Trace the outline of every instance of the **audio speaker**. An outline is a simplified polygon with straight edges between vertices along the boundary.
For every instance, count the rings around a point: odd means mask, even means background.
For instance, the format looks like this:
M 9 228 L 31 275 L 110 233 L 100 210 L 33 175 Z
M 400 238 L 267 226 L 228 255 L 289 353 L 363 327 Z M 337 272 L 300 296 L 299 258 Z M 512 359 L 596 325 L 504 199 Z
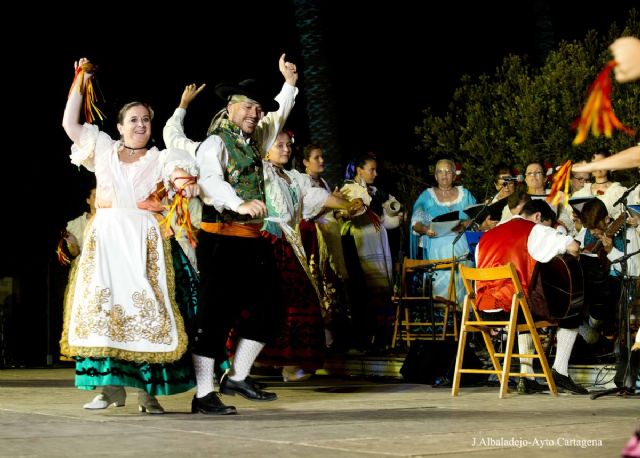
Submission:
M 450 385 L 453 379 L 458 342 L 452 341 L 434 340 L 436 341 L 421 341 L 413 342 L 400 370 L 405 381 L 409 383 L 417 383 L 440 386 L 445 385 Z M 463 364 L 465 368 L 483 368 L 482 362 L 471 347 L 468 340 L 464 350 L 464 360 Z M 486 374 L 462 374 L 461 381 L 461 386 L 466 386 L 483 384 L 488 378 Z

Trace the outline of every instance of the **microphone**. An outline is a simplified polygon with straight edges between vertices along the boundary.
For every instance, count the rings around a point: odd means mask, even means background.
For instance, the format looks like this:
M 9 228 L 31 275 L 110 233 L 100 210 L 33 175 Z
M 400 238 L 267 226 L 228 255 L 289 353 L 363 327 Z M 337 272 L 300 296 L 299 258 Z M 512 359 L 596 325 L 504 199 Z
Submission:
M 520 183 L 524 182 L 524 176 L 522 175 L 518 175 L 516 176 L 512 176 L 502 177 L 503 184 L 505 184 L 509 182 L 515 182 Z

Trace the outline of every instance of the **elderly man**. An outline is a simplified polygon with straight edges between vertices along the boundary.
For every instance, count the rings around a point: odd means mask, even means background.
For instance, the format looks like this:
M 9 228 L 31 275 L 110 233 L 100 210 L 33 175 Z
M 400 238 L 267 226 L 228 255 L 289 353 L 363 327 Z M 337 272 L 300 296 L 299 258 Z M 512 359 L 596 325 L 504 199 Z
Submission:
M 165 143 L 195 152 L 201 172 L 199 182 L 204 203 L 197 255 L 201 279 L 201 291 L 192 346 L 197 385 L 197 392 L 192 402 L 192 411 L 207 414 L 235 414 L 237 409 L 223 404 L 213 386 L 214 360 L 224 346 L 229 333 L 244 310 L 250 313 L 242 318 L 242 326 L 238 329 L 240 337 L 232 367 L 221 383 L 220 392 L 230 395 L 238 394 L 253 401 L 271 401 L 277 399 L 276 394 L 260 390 L 248 376 L 253 363 L 265 344 L 273 339 L 277 321 L 278 282 L 273 253 L 268 241 L 260 236 L 261 220 L 267 215 L 261 153 L 269 149 L 293 107 L 297 90 L 295 86 L 298 78 L 296 67 L 282 55 L 278 66 L 286 81 L 274 101 L 255 80 L 245 80 L 237 84 L 218 84 L 215 93 L 228 103 L 213 119 L 206 140 L 200 144 L 184 138 L 182 124 L 185 114 L 185 95 L 196 96 L 195 86 L 188 86 L 178 109 L 167 123 L 163 132 Z

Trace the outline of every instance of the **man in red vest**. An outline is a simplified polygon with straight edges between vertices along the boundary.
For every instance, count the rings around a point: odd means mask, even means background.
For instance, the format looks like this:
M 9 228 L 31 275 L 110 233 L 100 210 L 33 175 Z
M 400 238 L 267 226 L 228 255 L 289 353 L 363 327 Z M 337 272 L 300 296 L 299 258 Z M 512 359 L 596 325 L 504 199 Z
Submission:
M 522 210 L 521 214 L 485 233 L 478 244 L 476 253 L 477 267 L 484 268 L 499 266 L 510 262 L 514 264 L 520 281 L 527 295 L 536 262 L 547 262 L 557 255 L 567 253 L 577 256 L 579 252 L 579 245 L 572 237 L 561 234 L 550 226 L 554 218 L 554 213 L 545 201 L 535 199 L 526 203 Z M 579 320 L 570 319 L 560 320 L 557 336 L 557 350 L 552 372 L 557 387 L 579 394 L 586 394 L 587 390 L 575 384 L 568 374 L 568 362 L 578 331 Z M 478 282 L 476 286 L 479 310 L 485 319 L 508 320 L 514 289 L 511 280 L 492 281 Z M 532 377 L 524 377 L 519 380 L 518 393 L 531 393 L 546 390 L 545 386 L 540 384 Z M 530 333 L 521 333 L 518 337 L 519 353 L 533 353 L 533 342 Z M 533 374 L 532 359 L 520 358 L 521 372 Z M 534 318 L 549 318 L 538 312 L 532 311 Z

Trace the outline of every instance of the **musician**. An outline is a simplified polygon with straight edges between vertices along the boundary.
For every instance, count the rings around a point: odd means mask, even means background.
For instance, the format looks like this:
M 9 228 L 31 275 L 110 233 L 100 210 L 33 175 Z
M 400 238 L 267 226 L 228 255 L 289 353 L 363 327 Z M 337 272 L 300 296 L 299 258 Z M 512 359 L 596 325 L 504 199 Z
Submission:
M 537 199 L 526 202 L 520 214 L 484 234 L 478 245 L 476 255 L 478 268 L 493 267 L 511 262 L 515 265 L 519 279 L 527 295 L 532 281 L 535 266 L 537 262 L 547 263 L 555 256 L 566 253 L 577 256 L 579 252 L 579 245 L 569 236 L 563 235 L 549 226 L 554 219 L 554 213 L 545 201 Z M 568 362 L 577 335 L 578 320 L 572 318 L 559 320 L 559 329 L 557 335 L 557 351 L 552 370 L 552 374 L 557 387 L 579 394 L 586 394 L 587 390 L 575 384 L 568 374 Z M 485 320 L 508 320 L 514 291 L 511 281 L 501 280 L 488 282 L 477 282 L 476 288 L 478 307 Z M 545 386 L 528 377 L 519 379 L 518 393 L 531 393 L 547 390 Z M 518 337 L 519 353 L 533 353 L 533 341 L 529 333 L 520 333 Z M 534 308 L 534 303 L 530 301 L 534 319 L 548 319 L 550 314 L 546 303 Z M 533 374 L 532 359 L 520 358 L 521 372 Z M 518 321 L 525 320 L 522 315 Z
M 620 275 L 622 268 L 619 262 L 614 262 L 624 255 L 625 238 L 627 246 L 627 253 L 632 253 L 640 249 L 640 238 L 635 228 L 628 226 L 625 237 L 620 232 L 626 216 L 620 215 L 614 222 L 607 212 L 607 208 L 604 202 L 598 199 L 592 199 L 583 206 L 581 213 L 582 221 L 585 228 L 575 239 L 585 248 L 580 259 L 585 278 L 585 299 L 589 309 L 588 327 L 581 326 L 580 333 L 588 343 L 595 343 L 599 337 L 599 333 L 595 332 L 603 323 L 614 320 L 620 293 Z M 627 274 L 631 276 L 638 276 L 640 272 L 640 255 L 634 255 L 627 262 Z

